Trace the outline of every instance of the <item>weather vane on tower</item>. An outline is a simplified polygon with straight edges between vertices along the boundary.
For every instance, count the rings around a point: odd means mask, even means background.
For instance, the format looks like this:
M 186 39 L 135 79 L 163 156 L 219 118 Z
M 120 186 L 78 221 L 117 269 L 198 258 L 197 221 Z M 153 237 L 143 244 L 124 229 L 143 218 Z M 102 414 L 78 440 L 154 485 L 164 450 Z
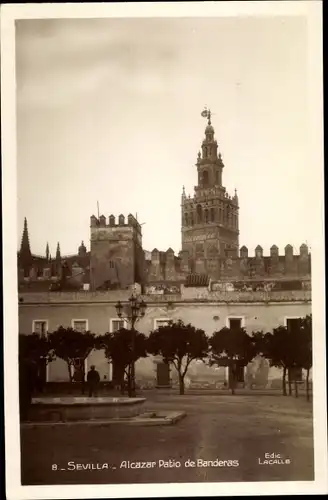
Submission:
M 211 109 L 207 109 L 206 105 L 203 111 L 202 110 L 201 116 L 208 119 L 208 124 L 211 125 L 211 114 L 212 114 L 210 110 Z

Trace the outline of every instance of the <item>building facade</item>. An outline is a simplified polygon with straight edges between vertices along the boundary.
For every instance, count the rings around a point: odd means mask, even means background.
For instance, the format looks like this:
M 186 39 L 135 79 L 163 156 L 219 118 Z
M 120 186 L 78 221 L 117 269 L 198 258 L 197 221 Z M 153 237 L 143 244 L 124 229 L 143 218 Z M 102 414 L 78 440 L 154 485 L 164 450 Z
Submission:
M 296 291 L 276 290 L 240 291 L 216 290 L 211 287 L 188 287 L 182 286 L 179 294 L 154 294 L 141 296 L 147 303 L 146 316 L 138 321 L 137 329 L 148 335 L 151 331 L 171 320 L 182 320 L 204 330 L 208 336 L 225 326 L 230 327 L 237 322 L 250 333 L 261 330 L 267 332 L 280 325 L 286 325 L 295 319 L 311 313 L 311 291 L 305 289 Z M 25 334 L 55 331 L 59 326 L 72 327 L 81 331 L 89 330 L 97 334 L 103 334 L 127 325 L 117 317 L 115 306 L 117 300 L 128 301 L 130 290 L 96 292 L 45 292 L 20 294 L 19 332 Z M 164 368 L 161 359 L 151 356 L 138 361 L 136 367 L 136 379 L 139 386 L 150 387 L 166 386 L 176 382 L 175 370 L 171 369 L 170 378 Z M 200 387 L 210 386 L 220 387 L 227 383 L 228 374 L 225 368 L 216 369 L 203 362 L 192 362 L 187 377 L 191 386 Z M 96 365 L 103 381 L 111 380 L 112 368 L 101 351 L 94 351 L 88 358 L 86 368 L 92 364 Z M 60 359 L 48 364 L 47 377 L 48 382 L 68 382 L 67 365 Z M 281 384 L 281 371 L 274 368 L 268 369 L 267 363 L 261 364 L 260 386 L 270 387 Z M 258 371 L 259 360 L 255 359 L 245 370 L 241 381 L 247 384 L 247 374 Z

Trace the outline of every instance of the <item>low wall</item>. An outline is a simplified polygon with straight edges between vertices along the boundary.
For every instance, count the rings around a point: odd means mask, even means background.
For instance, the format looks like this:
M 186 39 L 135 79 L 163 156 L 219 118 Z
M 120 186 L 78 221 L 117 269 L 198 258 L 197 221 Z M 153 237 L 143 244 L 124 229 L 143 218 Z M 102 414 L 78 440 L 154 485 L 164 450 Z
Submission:
M 56 398 L 34 398 L 29 412 L 29 419 L 33 421 L 74 421 L 119 418 L 130 418 L 139 414 L 143 405 L 146 400 L 145 398 L 121 398 L 99 397 L 92 398 L 80 397 L 60 397 Z

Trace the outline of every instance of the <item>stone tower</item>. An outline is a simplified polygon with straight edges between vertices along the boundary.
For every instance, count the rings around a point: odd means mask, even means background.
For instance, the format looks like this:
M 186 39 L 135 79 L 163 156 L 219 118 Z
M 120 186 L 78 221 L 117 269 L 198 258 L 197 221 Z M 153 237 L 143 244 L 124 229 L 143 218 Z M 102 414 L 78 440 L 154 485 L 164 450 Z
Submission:
M 205 110 L 202 114 L 208 121 L 205 131 L 205 137 L 202 143 L 202 151 L 198 153 L 198 157 L 196 165 L 198 174 L 198 183 L 195 187 L 193 197 L 187 196 L 183 187 L 181 204 L 182 220 L 182 251 L 188 252 L 192 270 L 197 273 L 207 273 L 213 278 L 218 277 L 220 259 L 237 256 L 239 244 L 238 214 L 239 210 L 237 193 L 230 197 L 222 183 L 222 174 L 224 166 L 221 155 L 218 151 L 218 145 L 214 135 L 214 129 L 211 123 L 211 114 L 209 110 Z
M 115 216 L 111 215 L 108 219 L 103 215 L 98 218 L 92 215 L 90 220 L 91 242 L 90 249 L 91 253 L 90 260 L 90 285 L 93 290 L 102 289 L 123 289 L 135 283 L 139 283 L 143 286 L 144 269 L 145 265 L 144 260 L 144 253 L 142 247 L 142 239 L 141 226 L 132 214 L 128 214 L 127 221 L 121 213 L 116 223 Z

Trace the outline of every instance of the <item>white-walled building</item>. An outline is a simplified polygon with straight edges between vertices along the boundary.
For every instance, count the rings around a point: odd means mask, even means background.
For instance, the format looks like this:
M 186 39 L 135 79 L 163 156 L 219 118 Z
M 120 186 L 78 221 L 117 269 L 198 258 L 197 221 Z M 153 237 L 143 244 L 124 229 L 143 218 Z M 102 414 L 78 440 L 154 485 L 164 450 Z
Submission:
M 237 322 L 250 333 L 261 330 L 265 332 L 311 313 L 311 290 L 285 291 L 240 291 L 215 291 L 213 285 L 200 287 L 184 287 L 182 284 L 180 294 L 169 295 L 159 294 L 143 295 L 147 307 L 145 316 L 138 321 L 136 328 L 147 335 L 153 330 L 171 320 L 182 320 L 204 330 L 207 335 L 211 336 L 213 332 Z M 99 292 L 61 292 L 23 293 L 19 294 L 19 333 L 24 334 L 52 332 L 60 326 L 69 327 L 98 334 L 103 334 L 127 325 L 117 317 L 115 306 L 118 300 L 127 302 L 131 294 L 131 289 Z M 170 376 L 160 360 L 150 356 L 136 362 L 136 381 L 140 387 L 161 387 L 174 383 L 176 379 L 175 369 L 171 368 Z M 228 379 L 227 368 L 210 367 L 201 361 L 194 361 L 190 366 L 187 375 L 186 386 L 203 387 L 222 387 Z M 252 377 L 255 386 L 268 387 L 276 387 L 281 384 L 281 370 L 268 367 L 267 361 L 256 358 L 244 371 L 239 380 L 247 385 Z M 112 380 L 113 369 L 102 351 L 93 351 L 87 359 L 86 369 L 93 363 L 99 372 L 102 381 Z M 66 363 L 59 358 L 48 365 L 46 376 L 48 382 L 68 382 L 68 372 Z

